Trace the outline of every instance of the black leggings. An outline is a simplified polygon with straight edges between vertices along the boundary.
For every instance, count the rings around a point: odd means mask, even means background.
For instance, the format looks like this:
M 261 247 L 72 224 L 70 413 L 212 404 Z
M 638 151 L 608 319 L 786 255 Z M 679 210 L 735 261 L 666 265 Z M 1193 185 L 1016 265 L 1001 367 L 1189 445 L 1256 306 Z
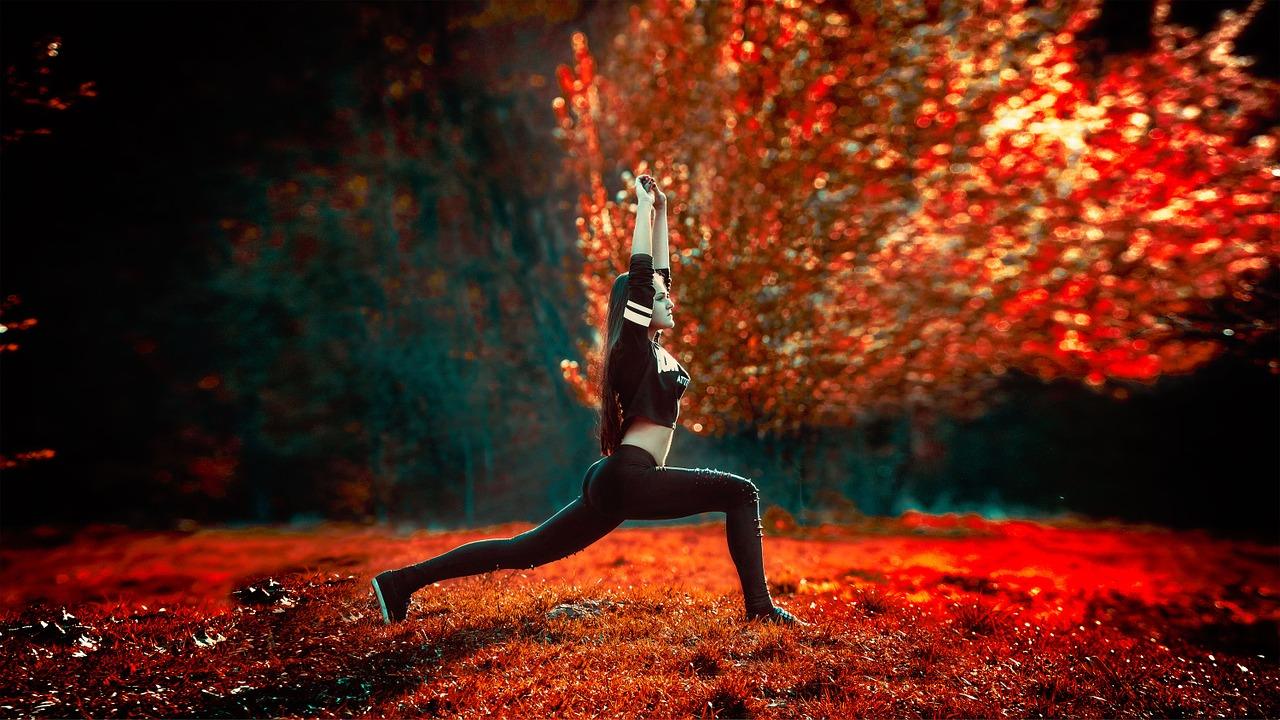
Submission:
M 707 468 L 694 469 L 658 466 L 652 455 L 638 446 L 621 445 L 615 453 L 601 458 L 589 467 L 582 482 L 582 494 L 537 527 L 510 538 L 484 539 L 466 543 L 436 557 L 399 569 L 412 591 L 441 580 L 503 569 L 533 568 L 578 553 L 616 528 L 625 520 L 673 519 L 708 512 L 725 512 L 729 551 L 738 573 L 748 614 L 768 611 L 772 606 L 763 566 L 762 547 L 763 527 L 760 518 L 758 490 L 751 480 L 734 474 Z

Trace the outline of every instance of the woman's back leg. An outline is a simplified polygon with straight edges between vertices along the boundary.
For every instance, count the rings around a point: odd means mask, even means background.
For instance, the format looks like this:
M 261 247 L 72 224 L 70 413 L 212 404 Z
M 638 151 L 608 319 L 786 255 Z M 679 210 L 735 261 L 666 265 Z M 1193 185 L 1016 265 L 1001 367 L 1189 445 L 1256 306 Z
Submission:
M 622 520 L 609 517 L 591 508 L 580 496 L 535 528 L 510 538 L 483 539 L 464 544 L 438 556 L 400 569 L 397 573 L 411 593 L 429 584 L 447 579 L 503 569 L 531 568 L 569 556 L 589 546 L 620 525 Z

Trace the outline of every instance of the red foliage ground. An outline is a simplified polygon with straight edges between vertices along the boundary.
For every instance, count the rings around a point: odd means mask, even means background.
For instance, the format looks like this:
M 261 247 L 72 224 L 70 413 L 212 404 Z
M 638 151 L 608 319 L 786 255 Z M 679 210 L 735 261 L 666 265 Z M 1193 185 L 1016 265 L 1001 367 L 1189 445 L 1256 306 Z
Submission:
M 407 623 L 384 627 L 368 581 L 372 575 L 476 539 L 516 535 L 528 523 L 458 533 L 406 535 L 352 527 L 217 529 L 161 534 L 95 527 L 74 535 L 7 536 L 0 554 L 0 706 L 5 715 L 166 717 L 371 716 L 845 717 L 864 716 L 989 717 L 1280 716 L 1280 548 L 1156 528 L 1078 523 L 990 522 L 979 518 L 909 514 L 899 519 L 797 529 L 770 520 L 764 555 L 774 599 L 814 624 L 799 630 L 746 622 L 722 524 L 620 529 L 578 555 L 531 570 L 511 570 L 446 581 L 418 592 Z

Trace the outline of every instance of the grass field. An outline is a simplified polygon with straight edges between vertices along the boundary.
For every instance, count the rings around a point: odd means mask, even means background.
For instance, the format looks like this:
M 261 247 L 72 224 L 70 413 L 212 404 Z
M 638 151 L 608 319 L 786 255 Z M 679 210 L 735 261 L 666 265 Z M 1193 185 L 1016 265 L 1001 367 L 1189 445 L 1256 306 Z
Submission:
M 800 529 L 766 515 L 765 561 L 774 601 L 814 624 L 796 629 L 747 622 L 721 521 L 689 526 L 621 528 L 582 552 L 549 565 L 448 580 L 417 592 L 406 623 L 384 626 L 368 580 L 375 574 L 484 537 L 508 537 L 533 526 L 524 522 L 457 533 L 401 535 L 363 527 L 196 529 L 179 533 L 138 533 L 114 526 L 6 535 L 0 555 L 0 710 L 4 716 L 255 717 L 445 716 L 560 717 L 1277 717 L 1280 709 L 1280 548 L 1152 527 L 1078 522 L 1039 523 L 910 513 L 900 517 Z

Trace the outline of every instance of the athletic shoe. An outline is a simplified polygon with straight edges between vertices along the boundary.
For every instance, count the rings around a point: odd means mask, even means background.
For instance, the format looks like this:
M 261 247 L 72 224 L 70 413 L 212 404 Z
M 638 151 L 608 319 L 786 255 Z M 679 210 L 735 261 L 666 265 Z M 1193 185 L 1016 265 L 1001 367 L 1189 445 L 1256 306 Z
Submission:
M 804 626 L 808 626 L 811 624 L 796 617 L 786 610 L 780 607 L 774 606 L 770 610 L 763 613 L 748 615 L 748 620 L 790 625 Z
M 395 570 L 388 570 L 374 577 L 371 582 L 380 606 L 385 624 L 391 624 L 405 620 L 410 600 L 411 593 L 403 586 Z

